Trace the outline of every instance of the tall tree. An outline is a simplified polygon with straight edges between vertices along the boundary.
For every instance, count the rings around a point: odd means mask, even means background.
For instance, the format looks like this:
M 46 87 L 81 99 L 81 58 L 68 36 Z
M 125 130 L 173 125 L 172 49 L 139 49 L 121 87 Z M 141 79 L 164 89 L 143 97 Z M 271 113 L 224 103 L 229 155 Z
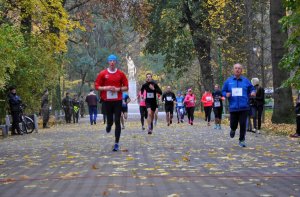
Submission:
M 300 1 L 296 0 L 285 0 L 285 6 L 288 11 L 289 14 L 281 19 L 281 22 L 283 26 L 286 31 L 289 30 L 290 32 L 286 45 L 289 51 L 285 55 L 281 63 L 284 68 L 293 73 L 290 77 L 286 82 L 285 85 L 289 86 L 290 85 L 298 89 L 300 89 L 300 39 L 299 41 L 300 33 Z
M 293 107 L 292 94 L 291 87 L 281 87 L 282 83 L 289 78 L 290 73 L 286 71 L 279 67 L 279 63 L 286 51 L 284 48 L 284 44 L 288 36 L 287 31 L 282 31 L 279 22 L 280 19 L 285 16 L 286 11 L 283 5 L 282 0 L 270 0 L 270 14 L 271 36 L 271 47 L 272 65 L 273 77 L 274 99 L 274 108 L 272 118 L 272 123 L 291 123 L 294 118 Z

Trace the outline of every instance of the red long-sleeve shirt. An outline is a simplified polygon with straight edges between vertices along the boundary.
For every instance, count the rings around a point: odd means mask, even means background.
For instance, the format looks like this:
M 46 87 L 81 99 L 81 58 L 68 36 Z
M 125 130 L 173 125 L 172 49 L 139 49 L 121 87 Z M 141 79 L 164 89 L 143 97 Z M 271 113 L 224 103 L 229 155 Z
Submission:
M 201 102 L 203 103 L 204 107 L 207 107 L 212 106 L 214 101 L 213 102 L 213 97 L 211 93 L 205 93 L 202 97 Z
M 128 89 L 128 80 L 126 76 L 123 72 L 118 69 L 116 71 L 112 72 L 107 69 L 103 70 L 98 74 L 98 75 L 95 81 L 95 89 L 98 90 L 100 86 L 114 86 L 117 88 L 123 87 L 127 87 Z M 101 91 L 100 94 L 100 98 L 105 101 L 113 101 L 122 100 L 122 93 L 121 91 L 114 93 L 110 91 Z

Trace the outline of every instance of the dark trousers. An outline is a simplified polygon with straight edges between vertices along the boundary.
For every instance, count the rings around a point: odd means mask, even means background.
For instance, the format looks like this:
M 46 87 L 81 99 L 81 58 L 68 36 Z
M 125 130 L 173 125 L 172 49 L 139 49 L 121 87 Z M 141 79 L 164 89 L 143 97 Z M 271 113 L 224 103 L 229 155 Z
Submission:
M 19 126 L 20 120 L 21 122 L 20 117 L 20 112 L 18 111 L 13 111 L 11 112 L 12 120 L 12 133 L 16 133 L 16 132 L 20 133 L 21 131 Z
M 97 115 L 97 106 L 89 106 L 89 110 L 90 122 L 92 125 L 95 121 L 96 123 Z
M 184 120 L 184 107 L 178 107 L 176 108 L 177 114 L 178 123 L 180 120 Z M 182 109 L 182 113 L 181 114 L 180 109 Z
M 120 122 L 122 105 L 122 101 L 104 101 L 105 105 L 107 118 L 107 126 L 110 127 L 114 124 L 112 123 L 115 122 L 115 143 L 119 143 L 119 141 L 121 134 L 121 124 Z
M 141 120 L 140 118 L 142 126 L 144 126 L 144 120 L 147 119 L 148 115 L 147 109 L 146 106 L 140 106 L 139 110 L 140 108 L 140 112 Z
M 220 107 L 214 107 L 213 109 L 215 117 L 215 119 L 220 119 L 221 121 L 222 117 L 223 107 L 222 106 Z
M 300 135 L 300 116 L 297 116 L 296 119 L 296 133 Z
M 252 115 L 252 108 L 248 111 L 247 115 L 246 124 L 246 130 L 251 131 L 253 130 L 253 128 L 251 120 L 253 116 Z
M 48 106 L 44 107 L 43 107 L 41 111 L 41 112 L 43 119 L 43 124 L 47 125 L 46 124 L 48 123 L 50 114 L 50 111 Z
M 260 106 L 253 106 L 251 107 L 252 111 L 253 123 L 254 128 L 260 130 L 261 128 L 261 123 L 262 117 L 263 107 L 262 105 Z
M 66 124 L 67 123 L 71 123 L 72 114 L 72 110 L 74 109 L 70 108 L 66 108 L 64 109 L 65 115 Z
M 206 121 L 210 122 L 211 118 L 211 116 L 212 106 L 206 106 L 208 107 L 204 107 L 205 115 L 205 121 Z
M 240 135 L 239 139 L 240 141 L 244 141 L 245 140 L 246 128 L 246 122 L 248 113 L 248 109 L 247 111 L 242 111 L 230 112 L 230 124 L 231 130 L 236 131 L 239 123 L 240 129 Z
M 74 110 L 73 113 L 73 123 L 78 123 L 79 115 L 79 111 L 75 112 Z
M 188 120 L 193 122 L 194 120 L 194 111 L 195 107 L 186 107 L 187 115 L 188 116 Z

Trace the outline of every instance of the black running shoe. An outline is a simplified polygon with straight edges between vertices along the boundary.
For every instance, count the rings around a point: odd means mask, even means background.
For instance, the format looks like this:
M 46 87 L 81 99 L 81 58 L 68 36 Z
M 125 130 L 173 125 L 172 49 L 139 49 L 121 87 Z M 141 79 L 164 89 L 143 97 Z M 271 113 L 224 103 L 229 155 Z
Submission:
M 111 129 L 111 128 L 112 127 L 107 125 L 106 130 L 107 133 L 110 133 Z
M 231 130 L 230 133 L 230 137 L 233 138 L 234 138 L 235 134 L 235 131 Z

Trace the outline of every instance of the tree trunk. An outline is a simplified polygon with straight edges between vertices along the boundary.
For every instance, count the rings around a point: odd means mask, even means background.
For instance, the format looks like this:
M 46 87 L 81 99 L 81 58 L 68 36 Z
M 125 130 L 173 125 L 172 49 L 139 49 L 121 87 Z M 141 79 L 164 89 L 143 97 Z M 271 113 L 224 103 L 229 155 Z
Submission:
M 287 32 L 283 32 L 278 21 L 285 15 L 285 10 L 282 4 L 282 0 L 270 0 L 270 14 L 271 36 L 271 53 L 272 65 L 273 77 L 274 99 L 274 108 L 272 118 L 272 123 L 292 123 L 294 119 L 293 105 L 292 96 L 292 92 L 290 87 L 286 88 L 282 88 L 280 87 L 284 80 L 288 79 L 289 75 L 287 71 L 283 70 L 279 67 L 279 63 L 283 56 L 286 51 L 284 48 L 284 43 L 287 39 Z
M 247 53 L 246 66 L 247 70 L 246 75 L 248 78 L 251 78 L 255 76 L 253 56 L 253 11 L 252 9 L 253 5 L 252 0 L 244 0 L 245 10 L 245 16 L 244 14 L 245 20 L 245 32 L 247 41 L 245 47 L 246 55 Z
M 22 19 L 21 20 L 21 24 L 20 29 L 26 41 L 27 40 L 28 40 L 32 30 L 32 18 L 30 14 L 28 13 L 26 8 L 24 7 L 22 7 L 21 10 L 21 15 Z
M 206 29 L 206 31 L 202 29 L 202 26 L 206 17 L 203 16 L 200 18 L 195 19 L 191 10 L 189 9 L 188 2 L 185 2 L 184 5 L 183 9 L 187 19 L 187 22 L 189 26 L 192 38 L 198 58 L 200 65 L 200 70 L 202 78 L 202 84 L 205 90 L 212 90 L 213 86 L 213 78 L 211 66 L 210 61 L 211 45 L 211 41 L 208 35 L 207 37 L 204 32 L 208 32 Z M 202 9 L 204 15 L 208 16 L 207 10 Z M 209 24 L 205 24 L 207 28 L 209 28 Z M 197 22 L 194 20 L 198 20 Z

